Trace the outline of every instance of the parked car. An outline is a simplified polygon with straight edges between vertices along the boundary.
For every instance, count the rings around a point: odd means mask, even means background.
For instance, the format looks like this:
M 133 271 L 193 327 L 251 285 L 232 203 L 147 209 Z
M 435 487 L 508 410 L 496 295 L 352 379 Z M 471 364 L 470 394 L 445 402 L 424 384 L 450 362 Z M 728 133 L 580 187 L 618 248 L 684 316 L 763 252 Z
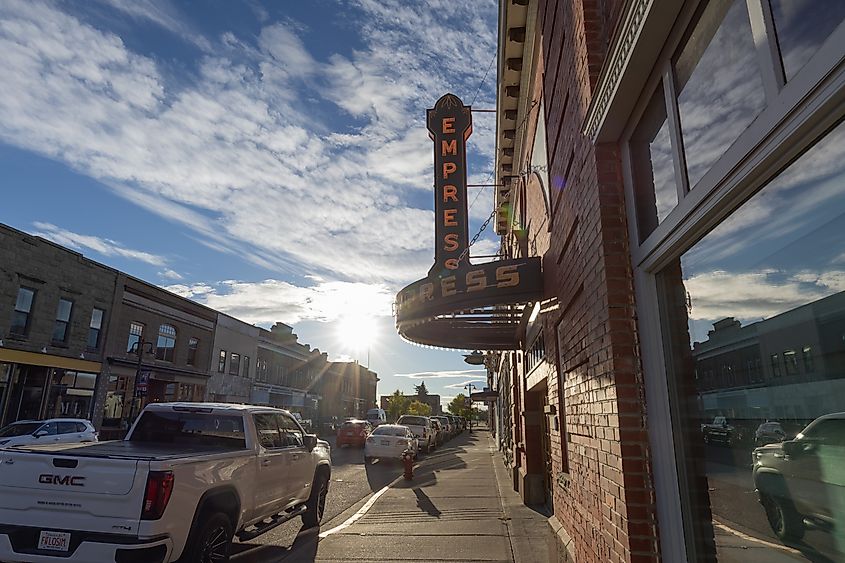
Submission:
M 383 409 L 377 408 L 372 408 L 374 409 L 369 409 L 366 415 L 366 420 L 374 427 L 378 426 L 387 422 L 387 417 L 386 413 Z
M 442 423 L 438 418 L 434 417 L 429 417 L 435 434 L 435 446 L 439 446 L 443 444 L 446 439 L 444 431 L 442 427 Z
M 463 430 L 459 417 L 452 415 L 448 415 L 448 417 L 452 423 L 454 429 L 454 433 L 457 434 L 461 433 Z
M 758 426 L 755 432 L 755 446 L 759 447 L 771 443 L 776 443 L 784 441 L 786 437 L 786 433 L 781 424 L 782 423 L 767 421 Z
M 705 444 L 717 443 L 721 443 L 728 446 L 733 446 L 741 442 L 746 438 L 744 430 L 741 426 L 723 416 L 716 416 L 711 424 L 703 424 L 701 429 Z
M 366 438 L 372 430 L 370 423 L 364 420 L 351 419 L 345 422 L 337 429 L 336 446 L 341 447 L 345 445 L 360 447 L 364 447 Z
M 444 441 L 452 438 L 454 434 L 454 428 L 450 420 L 445 416 L 440 415 L 440 416 L 435 417 L 440 421 L 444 437 Z
M 366 441 L 364 453 L 366 463 L 370 463 L 374 459 L 399 459 L 404 451 L 410 449 L 416 458 L 418 450 L 418 441 L 411 430 L 407 426 L 395 424 L 384 424 L 374 429 Z
M 802 539 L 807 525 L 825 531 L 833 531 L 841 525 L 842 507 L 845 501 L 845 413 L 834 413 L 817 418 L 792 440 L 768 444 L 753 450 L 753 477 L 758 496 L 773 532 L 781 539 L 794 541 Z
M 15 422 L 0 429 L 0 448 L 23 445 L 34 444 L 69 443 L 77 442 L 79 443 L 98 442 L 98 434 L 91 422 L 83 419 L 58 418 L 41 421 L 33 421 L 29 420 Z
M 429 417 L 412 415 L 403 415 L 398 419 L 397 424 L 406 426 L 412 431 L 419 442 L 419 446 L 425 453 L 429 453 L 436 445 L 436 432 Z
M 2 451 L 0 478 L 0 560 L 55 562 L 144 561 L 193 563 L 228 560 L 229 546 L 234 535 L 245 542 L 299 515 L 307 527 L 317 526 L 322 518 L 331 472 L 329 444 L 307 433 L 287 411 L 259 406 L 206 403 L 153 403 L 146 406 L 124 440 L 75 445 L 17 446 Z

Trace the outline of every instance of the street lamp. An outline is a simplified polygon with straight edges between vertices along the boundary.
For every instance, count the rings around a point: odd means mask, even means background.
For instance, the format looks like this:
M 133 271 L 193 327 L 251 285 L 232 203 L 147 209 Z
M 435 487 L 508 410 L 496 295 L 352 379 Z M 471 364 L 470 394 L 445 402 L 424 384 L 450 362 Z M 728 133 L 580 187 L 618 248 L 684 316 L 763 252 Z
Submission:
M 463 388 L 467 390 L 467 399 L 470 403 L 469 407 L 470 409 L 469 424 L 469 430 L 471 433 L 472 429 L 473 404 L 471 398 L 472 390 L 478 388 L 471 383 L 467 383 Z
M 155 352 L 155 348 L 152 342 L 146 342 L 142 338 L 131 346 L 129 353 L 136 353 L 138 356 L 138 360 L 136 366 L 136 371 L 133 386 L 133 391 L 127 421 L 127 426 L 131 423 L 134 417 L 135 408 L 138 397 L 138 389 L 139 381 L 141 377 L 143 356 L 145 349 L 151 354 Z

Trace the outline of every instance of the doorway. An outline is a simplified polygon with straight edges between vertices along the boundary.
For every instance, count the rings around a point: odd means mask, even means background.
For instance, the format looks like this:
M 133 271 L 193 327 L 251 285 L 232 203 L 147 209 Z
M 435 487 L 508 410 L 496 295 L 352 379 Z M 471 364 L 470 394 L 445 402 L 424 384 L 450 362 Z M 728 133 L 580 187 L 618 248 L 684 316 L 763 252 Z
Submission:
M 22 365 L 18 364 L 16 369 L 12 369 L 7 391 L 8 399 L 2 425 L 8 424 L 20 420 L 36 420 L 41 418 L 50 374 L 53 369 L 41 366 Z

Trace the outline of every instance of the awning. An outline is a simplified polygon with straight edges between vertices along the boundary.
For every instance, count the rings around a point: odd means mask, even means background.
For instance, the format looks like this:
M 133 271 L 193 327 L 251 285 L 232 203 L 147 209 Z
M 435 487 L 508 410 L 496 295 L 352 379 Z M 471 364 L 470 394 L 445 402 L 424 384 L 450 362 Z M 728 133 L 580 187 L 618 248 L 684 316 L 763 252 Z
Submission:
M 6 348 L 0 348 L 0 362 L 5 362 L 48 367 L 59 368 L 74 371 L 78 371 L 96 373 L 100 373 L 102 365 L 98 362 L 95 362 L 73 358 L 46 354 L 36 353 Z
M 474 401 L 489 402 L 495 402 L 498 398 L 499 394 L 498 391 L 488 390 L 470 394 L 470 399 Z

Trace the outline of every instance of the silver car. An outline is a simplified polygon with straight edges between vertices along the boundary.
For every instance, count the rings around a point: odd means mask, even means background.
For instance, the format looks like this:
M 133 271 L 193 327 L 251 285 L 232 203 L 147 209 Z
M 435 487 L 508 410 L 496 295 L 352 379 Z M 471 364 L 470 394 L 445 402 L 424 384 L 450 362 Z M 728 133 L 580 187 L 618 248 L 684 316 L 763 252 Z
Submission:
M 61 418 L 56 418 L 40 421 L 27 420 L 15 422 L 0 429 L 0 448 L 7 448 L 13 446 L 45 444 L 94 442 L 98 442 L 98 434 L 91 422 L 83 419 Z

